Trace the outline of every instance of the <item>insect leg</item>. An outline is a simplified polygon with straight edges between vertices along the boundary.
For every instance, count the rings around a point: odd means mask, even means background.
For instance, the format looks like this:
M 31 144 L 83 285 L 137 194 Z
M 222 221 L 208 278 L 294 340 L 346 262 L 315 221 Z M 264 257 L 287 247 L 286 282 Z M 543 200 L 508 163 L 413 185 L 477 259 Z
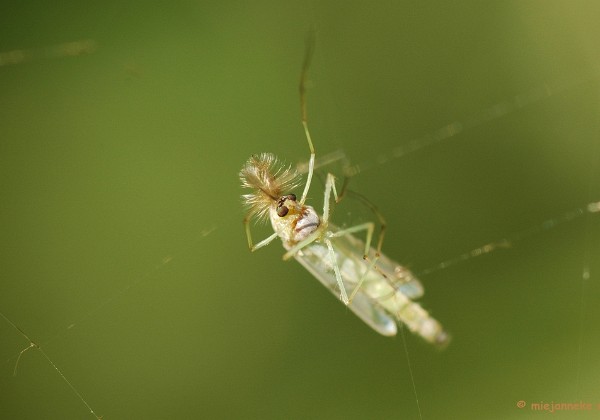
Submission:
M 315 158 L 315 151 L 308 127 L 306 105 L 306 80 L 315 45 L 314 31 L 311 31 L 306 42 L 306 49 L 301 74 L 299 87 L 301 107 L 301 119 L 310 151 L 310 156 L 309 165 L 306 184 L 300 200 L 300 204 L 303 205 L 307 197 L 313 175 Z
M 277 233 L 274 233 L 265 239 L 261 241 L 255 245 L 253 244 L 250 226 L 250 217 L 246 216 L 243 221 L 245 228 L 246 234 L 247 236 L 248 246 L 251 252 L 253 252 L 267 245 L 271 242 L 277 237 Z
M 361 275 L 360 279 L 351 293 L 347 304 L 351 303 L 354 298 L 360 289 L 369 272 L 374 268 L 381 274 L 382 274 L 376 267 L 376 263 L 379 257 L 378 252 L 371 261 L 368 257 L 369 251 L 374 229 L 374 222 L 368 222 L 335 232 L 329 237 L 338 237 L 364 230 L 367 231 L 366 235 L 364 255 L 363 256 L 364 260 L 368 262 L 368 265 L 366 269 Z M 382 275 L 385 279 L 386 275 Z
M 331 242 L 327 237 L 324 240 L 329 250 L 329 256 L 331 260 L 331 263 L 333 267 L 337 283 L 340 290 L 340 297 L 345 305 L 349 305 L 350 303 L 343 281 L 337 261 L 336 255 Z

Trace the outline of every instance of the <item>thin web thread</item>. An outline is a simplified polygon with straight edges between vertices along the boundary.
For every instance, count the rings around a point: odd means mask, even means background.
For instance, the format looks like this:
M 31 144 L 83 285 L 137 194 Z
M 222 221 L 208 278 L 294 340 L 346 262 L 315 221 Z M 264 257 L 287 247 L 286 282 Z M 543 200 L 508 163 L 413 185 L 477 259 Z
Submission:
M 171 263 L 174 257 L 170 255 L 166 255 L 160 262 L 133 281 L 127 284 L 91 309 L 65 327 L 59 329 L 46 340 L 44 342 L 44 346 L 51 342 L 52 342 L 77 326 L 111 303 L 117 300 L 127 293 L 130 289 L 134 288 L 149 278 L 170 263 Z M 203 230 L 200 235 L 201 237 L 198 241 L 207 236 L 216 230 L 216 226 Z M 190 245 L 189 249 L 195 249 L 195 245 Z
M 381 154 L 374 160 L 352 165 L 345 168 L 345 176 L 353 176 L 369 168 L 389 162 L 453 137 L 466 131 L 513 113 L 533 104 L 590 81 L 584 78 L 564 81 L 553 84 L 546 83 L 526 92 L 518 94 L 506 100 L 499 102 L 460 121 L 455 121 L 423 136 L 411 140 L 405 145 L 399 146 L 387 153 Z
M 485 255 L 498 250 L 511 248 L 515 244 L 526 239 L 538 234 L 555 228 L 566 223 L 571 222 L 587 215 L 595 213 L 600 213 L 600 201 L 598 202 L 590 202 L 585 206 L 572 209 L 552 218 L 543 221 L 525 230 L 519 231 L 501 239 L 489 243 L 466 252 L 425 269 L 419 271 L 416 276 L 424 276 L 465 262 L 471 259 Z M 592 196 L 590 188 L 590 198 Z
M 411 382 L 416 403 L 419 416 L 419 419 L 423 419 L 420 405 L 414 377 L 412 369 L 412 365 L 410 359 L 409 354 L 406 337 L 405 338 L 404 324 L 400 322 L 400 330 L 407 361 Z
M 29 346 L 22 350 L 19 354 L 13 373 L 13 375 L 16 375 L 18 364 L 23 353 L 32 348 L 37 349 L 50 364 L 58 373 L 63 380 L 69 387 L 72 391 L 87 408 L 90 412 L 96 419 L 100 420 L 102 417 L 97 415 L 93 409 L 83 397 L 80 393 L 72 384 L 59 368 L 49 357 L 42 348 L 30 339 L 28 335 L 15 324 L 0 311 L 0 315 L 17 331 L 29 342 Z
M 153 268 L 135 280 L 131 282 L 116 292 L 80 317 L 65 328 L 61 328 L 43 344 L 47 344 L 64 334 L 66 331 L 70 331 L 76 326 L 107 305 L 124 295 L 127 291 L 141 283 L 173 260 L 173 256 L 166 256 Z M 37 349 L 56 371 L 73 392 L 88 409 L 93 416 L 98 420 L 102 419 L 102 416 L 98 416 L 79 391 L 74 386 L 40 346 L 36 343 L 19 327 L 0 311 L 0 316 L 22 336 L 29 342 L 28 346 L 19 352 L 20 353 L 12 358 L 16 358 L 15 366 L 13 370 L 13 376 L 16 376 L 21 358 L 25 352 L 33 348 Z M 216 230 L 216 226 L 202 231 L 200 240 Z M 189 249 L 195 248 L 192 244 Z

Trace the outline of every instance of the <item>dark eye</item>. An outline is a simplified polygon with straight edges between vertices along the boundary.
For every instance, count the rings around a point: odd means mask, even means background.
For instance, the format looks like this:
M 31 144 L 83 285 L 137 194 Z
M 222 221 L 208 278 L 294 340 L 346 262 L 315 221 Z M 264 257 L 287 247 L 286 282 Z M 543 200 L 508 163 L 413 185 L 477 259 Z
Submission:
M 283 217 L 287 215 L 289 210 L 288 207 L 284 206 L 280 206 L 282 207 L 278 207 L 277 212 L 278 216 Z
M 291 201 L 296 201 L 297 199 L 296 195 L 294 194 L 290 194 L 289 196 L 288 194 L 288 199 L 293 200 Z

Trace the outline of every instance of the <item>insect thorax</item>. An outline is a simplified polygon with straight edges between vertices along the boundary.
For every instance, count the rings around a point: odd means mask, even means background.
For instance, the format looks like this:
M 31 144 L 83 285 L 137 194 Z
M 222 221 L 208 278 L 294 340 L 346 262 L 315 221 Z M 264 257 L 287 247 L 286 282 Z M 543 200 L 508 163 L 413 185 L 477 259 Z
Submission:
M 271 223 L 274 230 L 281 239 L 285 248 L 289 249 L 299 242 L 305 239 L 317 230 L 321 224 L 320 217 L 313 207 L 309 206 L 301 205 L 296 201 L 283 196 L 278 202 L 276 206 L 271 207 L 270 212 Z M 282 207 L 286 207 L 287 211 L 281 211 Z

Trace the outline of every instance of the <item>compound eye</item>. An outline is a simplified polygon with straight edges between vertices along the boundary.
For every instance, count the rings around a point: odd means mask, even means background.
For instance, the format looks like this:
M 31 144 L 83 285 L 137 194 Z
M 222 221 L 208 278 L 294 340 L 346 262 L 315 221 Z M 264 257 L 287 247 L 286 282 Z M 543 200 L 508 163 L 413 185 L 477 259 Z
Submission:
M 293 201 L 296 201 L 297 199 L 296 195 L 294 194 L 289 194 L 288 196 L 288 200 L 289 199 Z
M 284 206 L 282 206 L 277 208 L 277 213 L 279 217 L 283 217 L 287 215 L 289 211 L 288 207 Z

